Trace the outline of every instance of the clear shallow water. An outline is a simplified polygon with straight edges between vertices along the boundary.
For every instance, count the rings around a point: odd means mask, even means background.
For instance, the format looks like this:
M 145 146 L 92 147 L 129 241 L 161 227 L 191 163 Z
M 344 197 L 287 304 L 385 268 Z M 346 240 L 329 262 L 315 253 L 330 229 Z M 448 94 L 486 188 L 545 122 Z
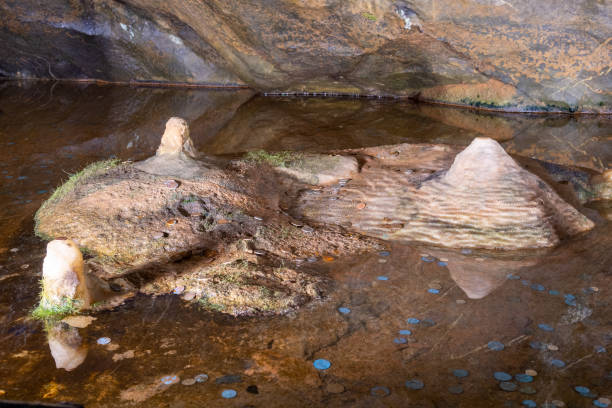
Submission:
M 316 265 L 333 276 L 337 286 L 326 302 L 313 304 L 287 317 L 239 319 L 205 311 L 174 296 L 134 298 L 114 311 L 99 313 L 88 328 L 76 329 L 58 340 L 51 328 L 51 344 L 81 341 L 74 358 L 85 358 L 72 372 L 57 369 L 49 348 L 48 334 L 40 323 L 27 318 L 36 301 L 45 244 L 32 235 L 32 215 L 57 184 L 88 163 L 113 156 L 137 161 L 153 154 L 168 116 L 187 117 L 197 148 L 211 154 L 236 154 L 255 148 L 318 151 L 407 142 L 468 144 L 474 136 L 497 137 L 509 152 L 595 171 L 609 165 L 611 156 L 610 119 L 595 117 L 581 118 L 482 114 L 397 101 L 255 97 L 248 91 L 218 91 L 28 84 L 0 83 L 0 217 L 2 228 L 0 243 L 0 398 L 79 402 L 89 406 L 328 406 L 519 407 L 523 400 L 545 401 L 560 400 L 573 407 L 592 406 L 593 399 L 576 393 L 574 386 L 584 386 L 600 396 L 612 394 L 611 226 L 601 218 L 594 232 L 566 241 L 555 250 L 506 254 L 474 253 L 392 244 L 389 257 L 377 254 Z M 525 390 L 503 391 L 493 373 L 521 374 L 528 368 L 539 372 L 531 383 L 514 382 Z M 179 382 L 206 373 L 209 381 L 184 386 Z M 321 358 L 332 363 L 327 370 L 317 370 L 312 363 Z M 411 380 L 423 381 L 423 389 L 415 390 L 405 386 Z M 237 397 L 224 400 L 222 391 L 234 389 Z M 465 378 L 452 375 L 456 369 L 469 371 Z M 112 339 L 106 346 L 96 343 L 101 336 Z

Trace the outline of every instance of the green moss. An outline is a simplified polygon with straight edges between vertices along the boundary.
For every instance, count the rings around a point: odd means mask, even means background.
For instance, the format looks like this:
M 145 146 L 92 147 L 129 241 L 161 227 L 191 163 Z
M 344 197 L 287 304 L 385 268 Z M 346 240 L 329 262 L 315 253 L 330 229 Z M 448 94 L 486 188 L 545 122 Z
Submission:
M 56 188 L 48 200 L 45 201 L 36 213 L 34 217 L 35 223 L 35 234 L 42 239 L 48 241 L 54 238 L 39 230 L 39 222 L 41 214 L 45 212 L 50 206 L 58 202 L 82 183 L 92 176 L 102 171 L 116 166 L 120 163 L 120 159 L 111 159 L 90 164 L 82 170 L 70 176 L 63 184 Z
M 207 297 L 203 297 L 198 300 L 198 303 L 202 308 L 213 311 L 217 311 L 217 312 L 225 310 L 225 306 L 211 302 Z
M 377 19 L 377 17 L 371 13 L 367 12 L 363 12 L 365 13 L 362 13 L 362 16 L 371 21 L 376 21 Z
M 254 150 L 256 151 L 251 151 L 245 154 L 244 159 L 247 161 L 255 163 L 265 163 L 270 165 L 274 167 L 287 167 L 291 164 L 301 159 L 301 154 L 293 152 L 284 151 L 271 153 L 267 152 L 264 150 Z
M 499 109 L 506 108 L 510 106 L 510 104 L 499 104 L 493 101 L 486 101 L 476 100 L 469 98 L 464 98 L 460 100 L 460 103 L 465 104 L 470 106 L 486 108 L 493 109 Z

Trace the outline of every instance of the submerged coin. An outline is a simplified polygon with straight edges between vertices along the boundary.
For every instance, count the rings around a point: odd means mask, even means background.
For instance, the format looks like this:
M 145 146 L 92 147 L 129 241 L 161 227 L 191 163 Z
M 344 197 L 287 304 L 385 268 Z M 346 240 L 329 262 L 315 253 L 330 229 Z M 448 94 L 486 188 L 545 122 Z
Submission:
M 207 379 L 209 378 L 207 374 L 199 374 L 194 377 L 195 381 L 199 383 L 203 383 L 209 380 Z
M 409 330 L 403 329 L 404 330 L 399 330 L 399 334 L 402 335 L 410 335 L 413 333 Z
M 494 378 L 499 381 L 508 381 L 512 379 L 512 377 L 510 374 L 503 372 L 495 372 L 494 374 Z
M 405 321 L 409 324 L 417 324 L 421 321 L 419 319 L 415 318 L 409 318 Z
M 338 308 L 338 311 L 343 314 L 349 314 L 351 312 L 350 308 L 345 307 L 342 307 Z
M 511 382 L 503 381 L 505 382 L 501 382 L 499 385 L 501 389 L 508 392 L 512 392 L 516 391 L 518 387 L 516 383 Z
M 324 359 L 318 359 L 313 362 L 313 365 L 316 369 L 321 370 L 326 370 L 330 368 L 331 364 L 328 360 Z
M 405 344 L 407 341 L 408 340 L 402 337 L 399 337 L 394 339 L 394 343 L 399 344 Z
M 228 399 L 230 399 L 236 397 L 237 393 L 235 390 L 231 389 L 225 389 L 227 390 L 223 390 L 221 394 L 223 398 Z
M 551 332 L 555 330 L 554 329 L 552 326 L 543 323 L 538 325 L 539 328 L 545 331 Z
M 457 369 L 453 370 L 453 375 L 458 378 L 463 378 L 468 376 L 469 374 L 469 372 L 467 370 L 463 369 Z
M 112 340 L 108 337 L 102 337 L 98 339 L 97 338 L 97 343 L 101 345 L 105 345 L 110 343 L 111 341 Z
M 377 279 L 381 281 L 387 281 L 389 278 L 386 276 L 378 276 Z
M 529 383 L 533 381 L 533 377 L 529 375 L 525 374 L 519 374 L 515 375 L 515 377 L 516 380 L 522 383 Z
M 390 394 L 390 390 L 386 387 L 382 386 L 375 386 L 377 387 L 373 387 L 370 391 L 371 395 L 378 397 L 385 397 L 389 395 Z
M 424 388 L 424 384 L 421 380 L 415 379 L 407 381 L 406 380 L 405 386 L 410 389 L 415 390 L 420 390 Z
M 523 402 L 522 400 L 522 405 L 528 407 L 532 408 L 536 408 L 537 406 L 537 405 L 534 401 L 530 400 L 524 400 Z
M 501 351 L 506 347 L 500 342 L 496 341 L 492 341 L 487 344 L 487 346 L 488 348 L 495 351 Z
M 452 394 L 458 395 L 463 393 L 463 389 L 461 385 L 456 385 L 448 388 L 448 391 Z

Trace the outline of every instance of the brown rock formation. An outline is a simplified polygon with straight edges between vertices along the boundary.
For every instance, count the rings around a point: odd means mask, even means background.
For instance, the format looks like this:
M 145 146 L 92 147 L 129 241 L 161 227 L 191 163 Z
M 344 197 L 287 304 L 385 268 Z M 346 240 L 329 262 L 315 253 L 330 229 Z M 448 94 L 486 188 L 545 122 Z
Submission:
M 17 2 L 2 0 L 0 6 L 3 18 L 0 24 L 0 75 L 9 77 L 88 78 L 116 81 L 178 82 L 191 84 L 249 86 L 268 92 L 303 92 L 411 96 L 442 102 L 510 110 L 611 112 L 610 77 L 610 11 L 605 1 L 583 1 L 557 0 L 535 3 L 522 0 L 377 0 L 296 2 L 287 0 L 271 2 L 236 0 L 189 1 L 169 0 L 86 1 L 50 0 L 43 6 L 32 0 Z

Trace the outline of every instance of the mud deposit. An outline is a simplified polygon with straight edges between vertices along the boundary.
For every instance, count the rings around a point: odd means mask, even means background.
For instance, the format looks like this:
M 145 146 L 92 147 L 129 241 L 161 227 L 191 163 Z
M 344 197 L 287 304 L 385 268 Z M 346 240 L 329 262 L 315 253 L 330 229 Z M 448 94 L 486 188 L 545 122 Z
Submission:
M 5 86 L 0 89 L 0 221 L 0 400 L 69 401 L 92 407 L 294 407 L 498 407 L 547 406 L 589 407 L 604 403 L 612 392 L 612 250 L 609 201 L 590 201 L 590 180 L 610 167 L 610 119 L 492 115 L 377 100 L 258 98 L 247 93 L 58 86 L 23 88 Z M 213 239 L 189 260 L 218 259 L 219 276 L 238 275 L 261 264 L 262 277 L 276 277 L 284 285 L 294 285 L 288 277 L 308 276 L 325 292 L 280 315 L 231 316 L 209 303 L 188 299 L 188 283 L 173 281 L 164 294 L 137 293 L 110 310 L 89 312 L 84 316 L 48 326 L 28 316 L 36 304 L 46 243 L 34 236 L 34 213 L 61 182 L 90 163 L 113 158 L 140 160 L 153 156 L 168 116 L 186 117 L 197 150 L 231 161 L 254 149 L 316 154 L 356 149 L 366 156 L 381 146 L 418 143 L 444 146 L 451 152 L 461 152 L 475 137 L 494 137 L 521 164 L 546 182 L 560 197 L 595 223 L 592 230 L 562 238 L 556 247 L 503 251 L 434 246 L 403 240 L 364 238 L 340 225 L 314 224 L 314 233 L 305 240 L 299 236 L 309 221 L 293 217 L 284 199 L 261 193 L 262 202 L 236 202 L 247 210 L 242 215 L 212 214 L 212 219 L 241 223 L 245 231 L 268 225 L 274 233 L 262 239 L 268 247 L 247 247 L 241 256 L 221 259 L 226 248 L 215 248 Z M 166 225 L 171 218 L 195 223 L 189 213 L 198 209 L 195 201 L 175 196 L 176 214 L 151 219 L 160 229 L 182 227 L 181 223 Z M 151 175 L 148 182 L 157 200 L 172 198 L 165 177 Z M 232 181 L 246 194 L 251 190 L 271 188 L 245 169 L 245 178 Z M 352 252 L 327 252 L 340 230 Z M 345 217 L 358 226 L 370 207 L 366 206 Z M 296 247 L 281 228 L 293 228 L 301 245 Z M 122 281 L 108 288 L 121 294 Z M 442 164 L 431 159 L 432 173 Z M 320 197 L 329 194 L 329 186 L 321 188 Z M 386 162 L 388 171 L 401 164 Z M 163 260 L 169 269 L 180 265 Z M 275 276 L 279 266 L 288 270 Z M 263 248 L 264 256 L 252 252 Z M 222 222 L 219 231 L 231 224 Z

